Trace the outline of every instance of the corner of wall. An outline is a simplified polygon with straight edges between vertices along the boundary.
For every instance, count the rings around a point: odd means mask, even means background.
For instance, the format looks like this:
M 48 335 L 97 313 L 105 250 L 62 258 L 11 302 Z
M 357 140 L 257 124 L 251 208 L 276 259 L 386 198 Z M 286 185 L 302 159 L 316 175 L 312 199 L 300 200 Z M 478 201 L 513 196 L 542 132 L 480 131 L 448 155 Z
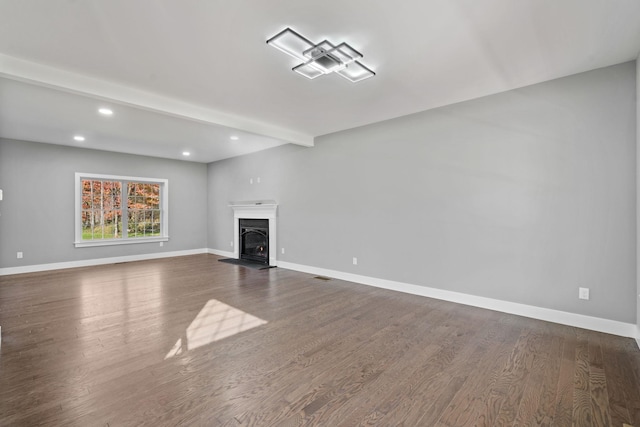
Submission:
M 640 51 L 636 60 L 636 231 L 637 235 L 636 244 L 636 282 L 637 286 L 635 299 L 636 303 L 636 325 L 637 329 L 636 334 L 636 341 L 640 349 L 640 262 L 639 258 L 640 248 L 640 168 L 640 85 Z

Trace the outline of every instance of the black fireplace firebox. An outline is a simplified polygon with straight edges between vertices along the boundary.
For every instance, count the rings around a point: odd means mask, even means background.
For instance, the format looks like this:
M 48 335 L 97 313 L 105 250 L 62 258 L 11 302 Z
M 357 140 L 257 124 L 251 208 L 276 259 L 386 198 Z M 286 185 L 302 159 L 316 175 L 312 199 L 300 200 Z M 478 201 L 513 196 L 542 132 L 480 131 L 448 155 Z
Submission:
M 240 259 L 257 262 L 267 265 L 269 264 L 269 219 L 239 219 L 239 231 L 240 253 Z

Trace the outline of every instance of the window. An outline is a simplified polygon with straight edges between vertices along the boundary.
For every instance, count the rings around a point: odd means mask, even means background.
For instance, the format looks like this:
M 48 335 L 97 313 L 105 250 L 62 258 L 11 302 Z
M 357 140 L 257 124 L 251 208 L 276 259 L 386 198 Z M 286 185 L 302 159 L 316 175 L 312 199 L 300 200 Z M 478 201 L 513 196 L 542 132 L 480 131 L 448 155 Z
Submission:
M 151 242 L 168 240 L 168 180 L 162 179 L 76 173 L 76 204 L 75 247 L 82 247 Z

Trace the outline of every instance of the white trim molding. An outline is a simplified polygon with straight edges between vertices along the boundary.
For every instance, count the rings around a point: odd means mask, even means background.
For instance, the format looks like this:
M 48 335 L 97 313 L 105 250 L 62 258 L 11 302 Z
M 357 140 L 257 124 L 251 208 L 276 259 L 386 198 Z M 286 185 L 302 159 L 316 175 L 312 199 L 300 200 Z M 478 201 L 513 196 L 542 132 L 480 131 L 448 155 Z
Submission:
M 636 325 L 607 319 L 599 318 L 567 312 L 500 300 L 461 293 L 423 286 L 359 275 L 333 270 L 279 261 L 278 267 L 316 275 L 324 276 L 390 290 L 447 301 L 497 311 L 550 322 L 632 338 L 636 338 Z M 640 337 L 638 343 L 640 347 Z
M 207 253 L 223 257 L 229 258 L 233 258 L 235 254 L 234 253 L 234 252 L 225 251 L 209 248 L 207 249 Z
M 109 264 L 165 258 L 210 253 L 206 247 L 200 249 L 196 249 L 177 251 L 153 253 L 137 255 L 124 256 L 104 258 L 63 262 L 24 266 L 16 267 L 0 268 L 0 276 L 18 274 L 57 270 L 62 269 L 102 265 Z
M 269 200 L 257 200 L 259 201 L 232 202 L 228 205 L 234 210 L 234 247 L 233 258 L 239 259 L 240 242 L 239 239 L 239 219 L 267 219 L 269 226 L 269 266 L 277 266 L 277 261 L 276 257 L 277 253 L 277 205 L 275 201 Z

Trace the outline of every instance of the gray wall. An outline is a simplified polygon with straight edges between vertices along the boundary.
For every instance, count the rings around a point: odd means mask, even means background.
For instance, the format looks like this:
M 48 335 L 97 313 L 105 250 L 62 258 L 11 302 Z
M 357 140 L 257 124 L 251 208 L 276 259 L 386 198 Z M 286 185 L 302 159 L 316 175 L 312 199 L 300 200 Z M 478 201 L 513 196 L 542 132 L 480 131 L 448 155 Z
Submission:
M 4 199 L 0 203 L 0 268 L 154 253 L 207 248 L 206 198 L 207 168 L 204 164 L 130 155 L 23 141 L 0 140 L 0 188 L 4 190 Z M 158 243 L 153 243 L 83 248 L 74 248 L 74 172 L 96 173 L 169 179 L 169 240 L 160 248 Z M 24 259 L 15 258 L 18 251 L 24 252 Z
M 631 62 L 317 138 L 315 148 L 284 146 L 243 157 L 212 163 L 208 167 L 209 248 L 231 251 L 233 213 L 227 205 L 230 200 L 274 199 L 279 203 L 278 242 L 287 252 L 277 254 L 280 260 L 621 321 L 636 322 L 636 151 L 635 62 Z M 591 289 L 591 301 L 582 301 L 577 298 L 580 285 Z M 358 265 L 352 265 L 352 257 L 358 257 Z
M 640 169 L 638 166 L 640 163 L 640 65 L 640 54 L 636 61 L 636 139 L 637 143 L 636 145 L 637 155 L 636 159 L 637 189 L 637 212 L 640 212 Z M 637 268 L 636 273 L 637 288 L 636 311 L 636 320 L 638 345 L 640 346 L 640 251 L 637 250 L 640 246 L 640 219 L 637 215 L 636 229 L 637 235 L 638 236 L 636 248 L 636 264 Z

